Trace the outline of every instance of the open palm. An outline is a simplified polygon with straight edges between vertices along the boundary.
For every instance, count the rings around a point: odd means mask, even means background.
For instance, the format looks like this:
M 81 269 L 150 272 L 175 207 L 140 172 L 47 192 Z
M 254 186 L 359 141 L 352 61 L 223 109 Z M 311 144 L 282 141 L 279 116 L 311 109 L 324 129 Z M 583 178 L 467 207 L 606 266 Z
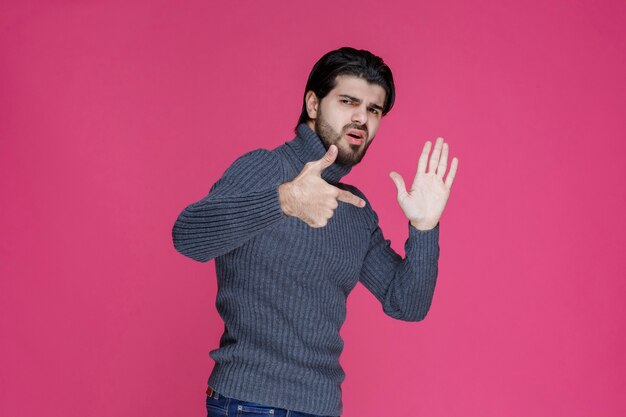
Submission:
M 432 145 L 430 141 L 426 142 L 419 159 L 416 175 L 408 192 L 403 179 L 397 172 L 391 172 L 390 176 L 396 185 L 398 202 L 402 210 L 413 226 L 421 230 L 428 230 L 434 228 L 439 221 L 448 200 L 451 188 L 458 166 L 458 159 L 453 157 L 447 177 L 444 182 L 444 175 L 446 171 L 449 148 L 448 144 L 444 142 L 443 138 L 437 138 L 432 155 L 428 158 Z

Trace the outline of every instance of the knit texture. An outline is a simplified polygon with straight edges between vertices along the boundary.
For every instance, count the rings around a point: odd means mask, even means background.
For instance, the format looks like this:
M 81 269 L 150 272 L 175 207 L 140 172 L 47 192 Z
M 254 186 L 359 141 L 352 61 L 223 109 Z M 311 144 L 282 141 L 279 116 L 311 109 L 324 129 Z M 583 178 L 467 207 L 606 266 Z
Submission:
M 219 348 L 208 353 L 216 363 L 207 383 L 224 396 L 317 415 L 338 416 L 342 413 L 341 384 L 346 377 L 338 361 L 344 345 L 339 333 L 346 316 L 346 298 L 359 281 L 380 301 L 384 313 L 398 320 L 419 321 L 425 317 L 430 307 L 437 278 L 439 250 L 439 223 L 433 230 L 421 231 L 408 224 L 409 235 L 405 245 L 405 260 L 393 250 L 378 225 L 378 218 L 368 201 L 366 207 L 360 208 L 341 202 L 324 228 L 313 228 L 297 218 L 286 216 L 280 208 L 278 186 L 296 177 L 307 162 L 320 159 L 326 151 L 318 135 L 305 124 L 300 124 L 294 139 L 272 150 L 259 149 L 248 153 L 237 159 L 213 186 L 205 198 L 186 207 L 175 222 L 172 233 L 175 248 L 184 255 L 201 262 L 215 259 L 218 290 L 215 305 L 225 325 Z M 351 169 L 334 164 L 322 172 L 322 178 L 367 200 L 357 188 L 338 182 Z

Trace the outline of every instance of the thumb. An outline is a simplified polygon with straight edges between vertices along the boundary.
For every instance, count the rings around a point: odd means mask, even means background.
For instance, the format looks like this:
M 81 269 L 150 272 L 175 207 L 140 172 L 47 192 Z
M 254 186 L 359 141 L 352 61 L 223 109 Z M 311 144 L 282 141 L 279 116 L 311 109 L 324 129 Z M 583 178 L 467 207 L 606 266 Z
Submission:
M 392 171 L 389 175 L 392 180 L 394 183 L 397 189 L 398 195 L 399 198 L 405 196 L 407 193 L 406 186 L 405 188 L 405 183 L 401 175 L 400 175 L 394 171 Z
M 315 161 L 313 171 L 314 172 L 321 175 L 322 171 L 333 164 L 335 162 L 337 155 L 337 147 L 333 143 L 329 148 L 323 157 L 319 160 Z

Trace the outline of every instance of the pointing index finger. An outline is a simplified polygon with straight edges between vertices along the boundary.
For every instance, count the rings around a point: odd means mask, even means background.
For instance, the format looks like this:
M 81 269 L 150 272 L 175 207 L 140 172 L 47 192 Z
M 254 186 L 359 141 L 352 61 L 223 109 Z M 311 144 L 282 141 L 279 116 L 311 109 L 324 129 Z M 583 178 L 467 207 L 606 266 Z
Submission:
M 340 201 L 351 204 L 355 206 L 360 208 L 365 207 L 366 204 L 364 200 L 348 191 L 340 189 L 338 189 L 338 191 L 337 200 Z

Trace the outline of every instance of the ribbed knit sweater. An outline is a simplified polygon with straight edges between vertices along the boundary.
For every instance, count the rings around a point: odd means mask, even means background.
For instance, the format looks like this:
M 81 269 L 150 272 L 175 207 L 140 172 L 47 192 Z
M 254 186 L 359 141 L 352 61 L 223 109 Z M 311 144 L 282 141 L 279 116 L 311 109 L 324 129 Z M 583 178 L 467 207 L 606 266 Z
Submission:
M 405 246 L 405 259 L 398 255 L 383 236 L 376 214 L 368 203 L 363 209 L 341 202 L 326 227 L 312 228 L 298 218 L 285 215 L 280 207 L 278 186 L 296 177 L 307 162 L 320 159 L 326 151 L 318 135 L 305 124 L 300 124 L 294 139 L 272 150 L 254 150 L 238 158 L 212 187 L 205 198 L 186 207 L 176 220 L 173 229 L 174 246 L 182 254 L 200 262 L 216 259 L 217 285 L 216 307 L 225 325 L 219 348 L 209 353 L 215 364 L 207 383 L 218 392 L 229 397 L 317 415 L 339 416 L 342 412 L 341 385 L 345 377 L 339 359 L 344 343 L 339 333 L 346 316 L 346 298 L 359 281 L 381 302 L 384 313 L 398 320 L 418 321 L 424 318 L 430 307 L 437 277 L 439 250 L 439 223 L 433 230 L 421 231 L 408 224 L 409 233 Z M 357 188 L 338 182 L 351 169 L 334 164 L 323 171 L 322 178 L 329 183 L 367 199 Z

